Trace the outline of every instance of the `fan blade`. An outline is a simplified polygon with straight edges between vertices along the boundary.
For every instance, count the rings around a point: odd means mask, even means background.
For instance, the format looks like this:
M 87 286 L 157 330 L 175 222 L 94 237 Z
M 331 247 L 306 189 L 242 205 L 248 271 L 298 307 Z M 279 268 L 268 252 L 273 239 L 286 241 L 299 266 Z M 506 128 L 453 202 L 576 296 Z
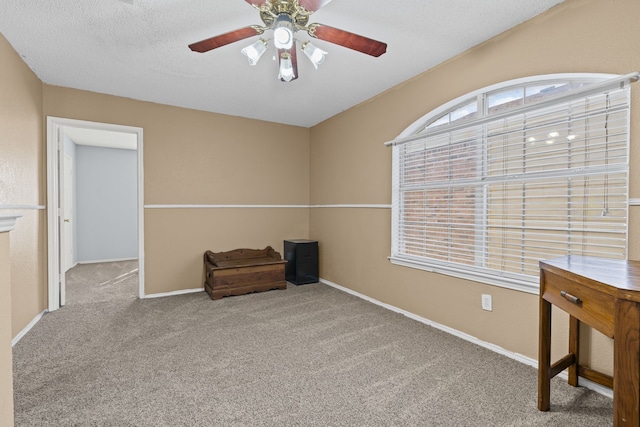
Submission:
M 295 42 L 295 40 L 290 52 L 292 64 L 294 73 L 294 77 L 293 80 L 297 79 L 298 77 L 297 56 L 297 51 L 296 47 Z
M 267 3 L 268 0 L 244 0 L 248 3 L 255 7 L 259 8 L 266 3 Z
M 313 12 L 317 11 L 319 9 L 327 4 L 331 2 L 331 0 L 299 0 L 299 5 L 303 7 L 306 11 Z
M 320 24 L 311 24 L 308 28 L 308 32 L 310 36 L 355 50 L 375 57 L 379 57 L 386 52 L 387 44 L 382 42 L 332 27 Z
M 191 51 L 203 53 L 250 37 L 261 34 L 263 31 L 258 27 L 246 27 L 223 34 L 188 45 Z
M 297 50 L 295 44 L 295 40 L 290 50 L 278 49 L 278 64 L 279 68 L 282 58 L 282 54 L 286 52 L 291 56 L 292 67 L 293 71 L 293 78 L 289 81 L 292 81 L 298 78 L 297 57 Z M 287 82 L 282 77 L 280 81 Z

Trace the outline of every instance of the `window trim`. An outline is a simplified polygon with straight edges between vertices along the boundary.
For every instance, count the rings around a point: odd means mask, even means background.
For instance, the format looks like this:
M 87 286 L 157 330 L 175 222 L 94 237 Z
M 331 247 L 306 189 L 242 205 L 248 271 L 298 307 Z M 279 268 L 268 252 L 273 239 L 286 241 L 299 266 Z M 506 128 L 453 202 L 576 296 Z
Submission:
M 640 72 L 624 75 L 593 73 L 568 73 L 531 76 L 498 83 L 479 89 L 456 98 L 425 114 L 406 128 L 392 141 L 385 143 L 386 146 L 393 146 L 441 133 L 450 132 L 456 125 L 443 127 L 430 132 L 426 126 L 459 107 L 473 102 L 474 98 L 478 101 L 478 111 L 481 115 L 472 121 L 479 124 L 485 121 L 491 121 L 501 117 L 517 114 L 524 110 L 542 108 L 546 105 L 561 102 L 575 93 L 587 96 L 590 92 L 599 93 L 618 83 L 621 88 L 640 79 Z M 400 257 L 394 256 L 393 251 L 397 244 L 400 211 L 397 207 L 400 201 L 399 181 L 400 167 L 400 156 L 392 155 L 392 198 L 391 233 L 392 253 L 388 258 L 393 264 L 446 275 L 539 295 L 539 285 L 526 280 L 517 274 L 487 270 L 481 267 L 466 266 L 462 271 L 457 264 L 440 261 L 431 262 L 424 258 L 405 254 Z M 532 104 L 526 104 L 503 113 L 489 115 L 484 112 L 484 95 L 495 91 L 526 86 L 531 84 L 576 81 L 582 80 L 593 82 L 583 89 L 570 92 L 571 95 L 560 96 Z M 463 126 L 471 126 L 470 122 L 466 122 Z M 629 205 L 629 198 L 627 193 L 627 210 Z M 627 224 L 627 240 L 628 238 L 628 222 Z
M 599 82 L 575 93 L 587 95 L 590 91 L 597 92 L 618 83 L 634 82 L 640 80 L 640 71 L 624 75 L 602 74 L 598 73 L 590 74 L 586 73 L 574 74 L 556 74 L 537 76 L 532 76 L 500 83 L 477 90 L 459 97 L 433 110 L 411 124 L 393 140 L 385 143 L 387 147 L 406 143 L 421 138 L 451 131 L 456 126 L 440 130 L 428 131 L 418 134 L 417 132 L 427 124 L 430 119 L 440 116 L 457 107 L 471 102 L 474 97 L 478 98 L 485 94 L 502 88 L 505 89 L 534 82 L 549 81 L 559 81 L 563 78 L 567 80 L 594 80 Z M 480 124 L 484 121 L 490 121 L 531 109 L 541 108 L 547 103 L 554 103 L 567 96 L 560 96 L 549 100 L 513 109 L 501 114 L 486 115 L 472 122 Z

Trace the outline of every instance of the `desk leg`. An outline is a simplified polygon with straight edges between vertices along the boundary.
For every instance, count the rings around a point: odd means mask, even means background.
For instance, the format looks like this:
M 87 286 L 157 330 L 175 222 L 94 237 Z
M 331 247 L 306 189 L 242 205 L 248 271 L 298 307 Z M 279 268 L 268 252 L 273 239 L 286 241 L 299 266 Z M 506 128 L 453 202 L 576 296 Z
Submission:
M 579 345 L 580 323 L 578 319 L 570 315 L 569 336 L 569 353 L 575 355 L 575 363 L 568 367 L 568 383 L 574 387 L 578 386 L 578 377 L 579 355 Z
M 615 308 L 614 347 L 614 426 L 640 426 L 640 304 L 625 300 L 617 300 Z
M 541 411 L 548 411 L 550 408 L 550 389 L 551 339 L 551 304 L 540 296 L 539 320 L 539 346 L 538 369 L 538 409 Z

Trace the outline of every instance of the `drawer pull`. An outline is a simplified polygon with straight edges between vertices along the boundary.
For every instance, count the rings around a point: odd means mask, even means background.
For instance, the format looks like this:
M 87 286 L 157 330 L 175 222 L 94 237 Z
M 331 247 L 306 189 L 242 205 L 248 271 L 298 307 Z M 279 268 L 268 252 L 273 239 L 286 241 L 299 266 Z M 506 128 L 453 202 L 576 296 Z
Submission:
M 568 301 L 573 303 L 577 305 L 581 305 L 582 304 L 582 300 L 579 298 L 567 293 L 568 292 L 562 291 L 561 290 L 560 295 Z

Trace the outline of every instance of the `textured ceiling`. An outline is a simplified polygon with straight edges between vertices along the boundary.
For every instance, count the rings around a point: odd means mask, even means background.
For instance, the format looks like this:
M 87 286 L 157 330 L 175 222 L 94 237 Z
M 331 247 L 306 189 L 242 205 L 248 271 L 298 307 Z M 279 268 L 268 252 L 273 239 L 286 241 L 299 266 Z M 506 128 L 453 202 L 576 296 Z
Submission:
M 334 0 L 312 15 L 309 21 L 325 24 L 388 43 L 387 53 L 377 59 L 321 40 L 313 43 L 328 52 L 327 59 L 316 71 L 304 55 L 298 54 L 299 78 L 289 83 L 279 82 L 272 50 L 265 54 L 256 66 L 250 67 L 240 50 L 255 41 L 256 37 L 225 46 L 204 54 L 190 52 L 187 44 L 250 25 L 262 25 L 258 11 L 243 0 L 112 0 L 87 1 L 66 0 L 3 0 L 0 4 L 0 31 L 44 83 L 172 105 L 305 127 L 309 127 L 370 98 L 550 8 L 564 0 Z M 305 32 L 295 34 L 301 42 L 310 39 Z

